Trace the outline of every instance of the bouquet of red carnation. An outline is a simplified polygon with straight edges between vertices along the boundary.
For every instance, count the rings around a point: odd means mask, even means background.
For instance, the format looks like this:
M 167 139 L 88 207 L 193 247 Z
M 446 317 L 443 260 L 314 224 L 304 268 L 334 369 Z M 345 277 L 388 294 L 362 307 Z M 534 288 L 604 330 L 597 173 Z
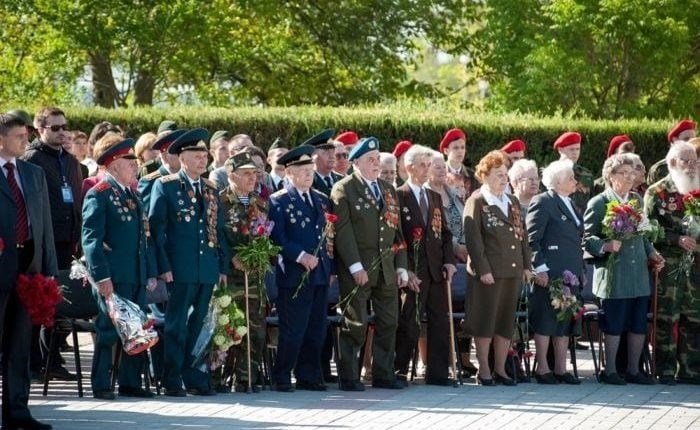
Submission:
M 312 255 L 317 257 L 321 247 L 326 241 L 326 249 L 332 259 L 333 244 L 332 241 L 335 236 L 335 230 L 334 225 L 338 219 L 337 215 L 330 213 L 326 213 L 325 216 L 326 223 L 321 237 Z M 295 291 L 293 298 L 296 299 L 310 273 L 309 271 L 305 271 L 298 286 Z
M 20 299 L 24 305 L 34 325 L 42 325 L 46 327 L 53 327 L 56 307 L 64 298 L 58 283 L 55 279 L 46 277 L 38 273 L 29 276 L 22 274 L 19 275 L 17 281 L 17 292 Z

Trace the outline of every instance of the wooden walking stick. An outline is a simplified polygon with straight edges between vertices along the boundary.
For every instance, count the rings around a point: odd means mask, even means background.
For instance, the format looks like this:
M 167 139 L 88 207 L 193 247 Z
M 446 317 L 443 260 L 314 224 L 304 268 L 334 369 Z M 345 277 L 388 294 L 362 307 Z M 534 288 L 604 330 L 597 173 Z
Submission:
M 248 393 L 252 393 L 252 384 L 251 361 L 251 343 L 250 339 L 251 333 L 250 321 L 249 304 L 249 287 L 248 270 L 244 271 L 245 289 L 245 306 L 246 326 L 247 330 L 246 337 L 247 370 L 248 378 L 246 392 Z
M 461 380 L 461 375 L 458 375 L 457 370 L 456 360 L 457 360 L 455 344 L 455 334 L 453 320 L 453 308 L 452 304 L 451 283 L 451 279 L 448 279 L 446 275 L 445 282 L 447 295 L 448 309 L 449 326 L 450 342 L 450 365 L 452 369 L 455 379 L 454 386 L 457 386 L 457 379 Z

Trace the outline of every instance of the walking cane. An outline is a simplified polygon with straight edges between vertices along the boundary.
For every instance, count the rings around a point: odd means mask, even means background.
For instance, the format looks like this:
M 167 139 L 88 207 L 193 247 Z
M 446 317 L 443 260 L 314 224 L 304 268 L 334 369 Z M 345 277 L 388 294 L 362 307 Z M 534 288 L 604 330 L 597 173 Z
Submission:
M 455 334 L 453 322 L 453 312 L 451 288 L 451 280 L 446 277 L 445 281 L 447 295 L 448 309 L 449 324 L 450 344 L 450 365 L 452 369 L 455 379 L 454 386 L 457 386 L 457 379 L 458 377 L 461 383 L 461 375 L 458 375 L 456 361 Z
M 650 339 L 652 348 L 651 361 L 651 368 L 652 378 L 656 373 L 656 366 L 655 361 L 657 350 L 656 338 L 657 326 L 657 311 L 658 299 L 659 277 L 659 271 L 654 267 L 654 294 L 652 302 L 652 325 Z
M 246 337 L 247 370 L 248 378 L 246 392 L 248 393 L 252 393 L 252 385 L 251 362 L 251 343 L 250 339 L 251 333 L 249 307 L 249 289 L 248 270 L 244 271 L 245 289 L 245 306 L 246 326 L 247 330 Z

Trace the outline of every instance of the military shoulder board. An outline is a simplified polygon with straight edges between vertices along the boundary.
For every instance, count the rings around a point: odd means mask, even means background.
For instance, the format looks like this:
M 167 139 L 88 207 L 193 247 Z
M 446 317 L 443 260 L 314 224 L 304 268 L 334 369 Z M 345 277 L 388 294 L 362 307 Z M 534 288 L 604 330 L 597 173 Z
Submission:
M 179 180 L 179 175 L 177 174 L 171 174 L 169 175 L 168 175 L 161 177 L 161 181 L 164 183 L 174 181 Z
M 161 172 L 157 170 L 153 172 L 152 172 L 142 178 L 148 181 L 152 181 L 157 179 L 162 176 Z
M 112 188 L 111 184 L 105 180 L 101 181 L 93 187 L 94 188 L 96 192 L 103 192 Z

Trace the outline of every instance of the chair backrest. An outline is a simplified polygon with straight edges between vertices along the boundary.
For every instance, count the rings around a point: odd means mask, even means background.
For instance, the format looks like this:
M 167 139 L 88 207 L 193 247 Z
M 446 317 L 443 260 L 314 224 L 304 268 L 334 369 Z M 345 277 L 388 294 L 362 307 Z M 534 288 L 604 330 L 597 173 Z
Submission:
M 92 287 L 88 284 L 84 284 L 82 280 L 78 279 L 70 279 L 70 270 L 61 270 L 58 275 L 57 280 L 62 287 L 65 300 L 56 306 L 56 316 L 59 317 L 81 319 L 88 319 L 97 315 L 98 311 L 98 306 L 92 291 Z
M 451 287 L 453 310 L 455 312 L 460 311 L 464 308 L 464 304 L 467 292 L 467 277 L 466 264 L 460 263 L 456 265 L 457 270 L 452 280 Z

